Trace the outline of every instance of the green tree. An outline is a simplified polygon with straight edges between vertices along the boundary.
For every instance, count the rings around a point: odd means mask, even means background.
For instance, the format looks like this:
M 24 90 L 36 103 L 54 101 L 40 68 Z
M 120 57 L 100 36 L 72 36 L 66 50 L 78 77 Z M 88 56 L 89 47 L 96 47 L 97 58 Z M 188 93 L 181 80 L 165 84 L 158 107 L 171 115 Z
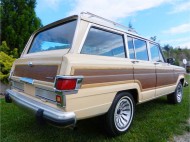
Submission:
M 2 41 L 2 44 L 0 46 L 0 51 L 3 51 L 4 53 L 9 54 L 10 49 L 7 45 L 6 41 Z
M 18 58 L 19 57 L 18 50 L 19 49 L 15 48 L 12 50 L 11 51 L 6 42 L 7 41 L 2 41 L 2 44 L 0 46 L 0 51 L 4 52 L 5 54 L 9 55 L 14 58 Z
M 36 0 L 1 0 L 0 6 L 1 14 L 0 19 L 1 17 L 1 39 L 2 41 L 6 41 L 11 51 L 16 50 L 15 48 L 17 48 L 18 52 L 21 53 L 27 41 L 32 33 L 37 29 L 42 26 L 41 23 L 40 19 L 37 17 L 35 11 L 34 11 L 36 3 Z
M 131 21 L 128 23 L 128 27 L 131 29 L 134 29 L 132 24 Z
M 165 52 L 164 53 L 165 57 L 170 58 L 170 54 L 172 49 L 174 48 L 168 44 L 166 45 L 164 45 L 163 49 Z
M 158 36 L 156 36 L 150 37 L 151 40 L 156 41 L 157 37 Z

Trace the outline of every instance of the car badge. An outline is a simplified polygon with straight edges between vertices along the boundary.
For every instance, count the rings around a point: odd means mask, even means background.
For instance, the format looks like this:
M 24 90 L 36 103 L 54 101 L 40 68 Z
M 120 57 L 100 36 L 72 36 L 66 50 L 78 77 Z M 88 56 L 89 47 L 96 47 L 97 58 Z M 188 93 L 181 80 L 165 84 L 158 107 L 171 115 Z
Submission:
M 33 65 L 31 61 L 28 63 L 28 66 L 32 67 Z

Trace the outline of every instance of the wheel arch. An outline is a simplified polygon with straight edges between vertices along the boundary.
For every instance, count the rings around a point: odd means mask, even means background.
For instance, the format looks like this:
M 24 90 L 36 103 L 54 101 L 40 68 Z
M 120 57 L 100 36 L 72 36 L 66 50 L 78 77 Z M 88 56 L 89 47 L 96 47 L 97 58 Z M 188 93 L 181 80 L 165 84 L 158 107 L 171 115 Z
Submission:
M 185 79 L 183 78 L 182 77 L 179 81 L 182 83 L 183 86 L 184 84 Z
M 185 78 L 184 75 L 180 75 L 178 78 L 177 82 L 176 83 L 176 87 L 180 81 L 181 82 L 183 86 L 185 82 Z
M 139 101 L 139 93 L 138 89 L 135 88 L 133 89 L 122 90 L 118 92 L 117 93 L 116 95 L 118 95 L 118 94 L 128 92 L 132 95 L 136 105 Z

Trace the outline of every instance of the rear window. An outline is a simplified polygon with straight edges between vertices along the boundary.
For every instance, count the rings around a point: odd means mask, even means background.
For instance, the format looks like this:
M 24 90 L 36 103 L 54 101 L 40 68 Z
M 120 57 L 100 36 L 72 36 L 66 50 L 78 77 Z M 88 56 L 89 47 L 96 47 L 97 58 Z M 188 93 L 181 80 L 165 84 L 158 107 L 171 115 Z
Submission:
M 33 53 L 47 51 L 54 50 L 67 49 L 71 48 L 72 41 L 74 36 L 74 34 L 76 27 L 77 20 L 74 20 L 52 28 L 46 30 L 38 33 L 35 37 L 28 52 L 29 53 Z
M 146 43 L 146 41 L 138 39 L 134 39 L 135 50 L 136 54 L 136 59 L 141 60 L 148 60 L 148 53 Z
M 128 37 L 128 44 L 130 59 L 144 60 L 147 61 L 149 60 L 147 46 L 146 41 L 144 40 L 139 39 L 128 36 L 127 39 Z

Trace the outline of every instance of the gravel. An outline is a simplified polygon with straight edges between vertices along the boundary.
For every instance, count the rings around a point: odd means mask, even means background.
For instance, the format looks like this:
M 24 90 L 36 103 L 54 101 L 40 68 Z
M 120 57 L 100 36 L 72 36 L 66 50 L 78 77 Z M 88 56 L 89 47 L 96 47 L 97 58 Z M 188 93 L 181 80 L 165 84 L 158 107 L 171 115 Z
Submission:
M 176 136 L 174 136 L 174 142 L 190 142 L 190 132 L 186 132 L 184 135 Z M 188 126 L 190 126 L 190 118 L 188 121 Z

